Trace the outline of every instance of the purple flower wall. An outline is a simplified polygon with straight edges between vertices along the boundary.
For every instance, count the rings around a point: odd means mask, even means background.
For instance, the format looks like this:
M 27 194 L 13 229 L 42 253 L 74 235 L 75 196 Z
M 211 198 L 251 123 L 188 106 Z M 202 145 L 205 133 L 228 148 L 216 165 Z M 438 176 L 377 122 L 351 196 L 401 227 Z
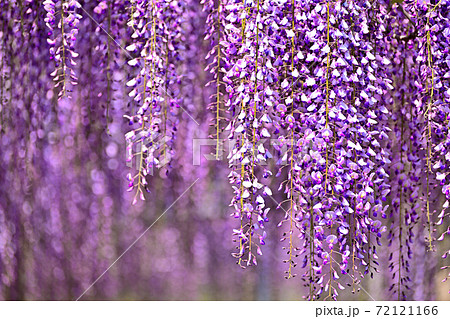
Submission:
M 450 2 L 445 0 L 359 1 L 265 0 L 82 0 L 0 1 L 0 299 L 5 300 L 273 300 L 422 300 L 449 299 L 450 223 L 448 209 L 450 197 L 449 163 L 450 41 Z

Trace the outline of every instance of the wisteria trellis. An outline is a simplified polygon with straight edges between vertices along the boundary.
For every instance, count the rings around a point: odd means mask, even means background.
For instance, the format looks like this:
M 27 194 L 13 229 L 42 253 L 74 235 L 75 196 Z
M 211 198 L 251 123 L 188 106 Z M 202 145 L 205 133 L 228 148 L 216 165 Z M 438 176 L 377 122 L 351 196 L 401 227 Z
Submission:
M 232 193 L 228 210 L 234 223 L 232 234 L 236 249 L 232 254 L 241 268 L 256 265 L 267 240 L 278 235 L 267 230 L 272 216 L 282 214 L 281 222 L 285 278 L 299 277 L 306 288 L 306 300 L 337 299 L 341 290 L 359 291 L 361 279 L 382 271 L 388 274 L 390 298 L 401 300 L 414 298 L 410 288 L 416 288 L 421 269 L 413 265 L 414 245 L 421 245 L 433 259 L 439 246 L 445 260 L 450 252 L 449 244 L 450 156 L 449 112 L 450 90 L 450 1 L 440 0 L 360 1 L 270 0 L 112 0 L 105 1 L 41 0 L 0 1 L 1 121 L 0 266 L 3 299 L 17 298 L 19 272 L 30 266 L 20 262 L 26 252 L 19 233 L 33 233 L 37 255 L 46 255 L 45 247 L 52 246 L 50 257 L 59 265 L 51 276 L 62 278 L 70 271 L 86 276 L 87 268 L 71 269 L 62 256 L 80 241 L 84 250 L 102 247 L 100 255 L 108 255 L 113 246 L 111 215 L 100 207 L 126 211 L 128 206 L 106 194 L 122 197 L 121 191 L 107 189 L 107 180 L 118 172 L 117 145 L 109 135 L 122 130 L 110 114 L 122 116 L 130 128 L 125 135 L 128 190 L 133 194 L 131 205 L 153 204 L 156 199 L 145 194 L 164 189 L 155 173 L 177 185 L 177 179 L 188 180 L 192 140 L 201 137 L 195 130 L 204 132 L 213 140 L 215 161 L 226 157 Z M 69 229 L 67 222 L 82 223 L 87 216 L 85 227 L 97 235 L 88 241 Z M 44 224 L 52 238 L 47 244 L 31 225 Z M 60 192 L 54 180 L 76 186 L 70 196 Z M 64 162 L 57 160 L 59 142 L 70 151 Z M 385 239 L 390 254 L 384 261 L 378 256 Z M 69 166 L 87 162 L 87 170 L 71 170 Z M 25 170 L 25 179 L 14 177 L 14 170 Z M 18 194 L 8 194 L 7 185 L 15 185 Z M 209 105 L 203 105 L 198 97 L 205 94 Z M 65 231 L 74 237 L 62 244 Z M 62 172 L 66 176 L 63 182 L 55 177 Z M 220 164 L 202 161 L 204 166 Z M 82 24 L 91 18 L 95 24 Z M 36 274 L 35 281 L 46 281 Z M 92 184 L 91 193 L 83 193 Z

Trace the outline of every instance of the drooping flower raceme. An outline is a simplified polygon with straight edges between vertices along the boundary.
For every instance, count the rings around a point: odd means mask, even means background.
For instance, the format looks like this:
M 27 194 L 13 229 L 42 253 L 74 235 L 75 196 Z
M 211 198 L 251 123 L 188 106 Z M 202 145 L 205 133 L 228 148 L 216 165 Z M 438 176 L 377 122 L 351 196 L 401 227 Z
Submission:
M 55 69 L 51 74 L 55 83 L 55 87 L 59 88 L 58 98 L 60 99 L 66 96 L 70 97 L 70 86 L 77 84 L 77 78 L 73 69 L 76 64 L 74 59 L 79 56 L 75 49 L 75 44 L 77 37 L 78 31 L 77 27 L 82 17 L 79 12 L 81 5 L 77 0 L 47 0 L 42 3 L 47 13 L 45 20 L 47 26 L 49 30 L 49 36 L 47 41 L 50 46 L 50 56 L 55 62 Z
M 181 62 L 183 51 L 183 46 L 180 40 L 183 30 L 181 24 L 184 18 L 185 4 L 166 1 L 136 1 L 132 7 L 132 12 L 128 24 L 133 31 L 131 37 L 133 42 L 125 48 L 136 56 L 127 61 L 130 66 L 138 68 L 138 73 L 125 84 L 132 89 L 129 94 L 137 104 L 136 111 L 128 117 L 130 124 L 137 127 L 126 134 L 128 155 L 127 159 L 130 163 L 134 160 L 136 165 L 137 175 L 128 174 L 130 190 L 135 190 L 136 194 L 133 203 L 137 202 L 137 196 L 144 200 L 144 190 L 148 190 L 147 176 L 152 174 L 154 168 L 162 168 L 170 164 L 173 152 L 172 147 L 176 129 L 177 121 L 174 117 L 177 113 L 178 103 L 176 96 L 177 91 L 176 87 L 180 82 L 177 73 L 177 65 Z

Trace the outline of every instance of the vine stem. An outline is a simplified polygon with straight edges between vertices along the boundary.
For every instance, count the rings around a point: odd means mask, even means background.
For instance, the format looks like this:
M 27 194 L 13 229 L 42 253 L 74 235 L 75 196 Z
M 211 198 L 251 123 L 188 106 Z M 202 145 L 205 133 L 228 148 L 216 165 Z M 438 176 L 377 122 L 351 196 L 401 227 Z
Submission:
M 332 264 L 333 260 L 332 256 L 333 254 L 333 249 L 331 249 L 330 254 L 330 268 L 329 277 L 330 275 L 329 282 L 329 293 L 328 298 L 332 299 L 331 298 L 331 294 L 332 286 L 333 276 L 332 271 L 333 273 L 333 268 Z
M 243 232 L 243 208 L 244 210 L 243 195 L 244 190 L 243 187 L 243 180 L 245 176 L 245 165 L 241 163 L 241 176 L 240 197 L 240 204 L 241 208 L 240 217 L 240 229 L 242 235 Z M 245 16 L 242 22 L 241 41 L 242 46 L 244 44 L 245 30 L 246 20 Z M 239 239 L 239 254 L 242 250 L 243 244 L 243 239 L 241 235 Z M 241 101 L 241 112 L 246 112 L 246 109 L 245 104 L 243 98 Z M 244 137 L 244 133 L 241 133 L 241 144 L 243 145 L 245 141 Z M 241 253 L 239 257 L 238 263 L 241 267 L 242 258 L 242 254 Z M 243 79 L 241 79 L 241 86 L 243 82 Z
M 65 0 L 61 0 L 61 39 L 62 47 L 61 45 L 62 51 L 62 65 L 61 65 L 63 73 L 63 93 L 61 97 L 61 98 L 65 96 L 66 94 L 66 67 L 65 62 L 66 64 L 65 51 L 65 40 L 64 19 L 64 6 Z
M 429 177 L 431 170 L 431 107 L 433 102 L 434 88 L 434 70 L 432 66 L 432 62 L 431 41 L 431 35 L 429 27 L 429 20 L 431 14 L 441 2 L 440 0 L 433 8 L 429 13 L 427 19 L 427 28 L 428 26 L 427 35 L 427 40 L 428 62 L 428 66 L 431 71 L 431 82 L 430 97 L 426 113 L 427 113 L 427 159 L 427 173 L 426 177 L 427 183 L 426 199 L 426 203 L 427 221 L 429 230 L 428 243 L 428 250 L 431 251 L 433 250 L 432 241 L 432 229 L 430 209 L 430 201 L 429 197 L 430 189 L 430 177 Z
M 309 241 L 310 247 L 310 257 L 309 270 L 310 280 L 309 285 L 310 295 L 310 299 L 312 300 L 316 299 L 313 297 L 314 287 L 314 280 L 315 282 L 313 268 L 314 256 L 315 252 L 314 251 L 314 230 L 313 203 L 311 200 L 310 205 L 310 236 Z
M 400 199 L 399 210 L 399 248 L 398 265 L 399 269 L 398 280 L 398 292 L 397 290 L 398 296 L 398 301 L 400 301 L 401 289 L 401 273 L 402 267 L 401 262 L 403 246 L 402 245 L 402 231 L 403 233 L 402 224 L 402 210 L 403 192 L 403 188 L 400 184 L 399 186 L 400 190 L 400 196 L 399 201 Z M 404 130 L 403 123 L 403 116 L 401 113 L 401 141 L 403 141 L 403 131 Z M 403 161 L 403 149 L 401 145 L 400 144 L 401 154 L 400 152 L 401 164 Z
M 167 162 L 166 155 L 166 148 L 167 142 L 166 144 L 167 117 L 168 101 L 169 97 L 167 83 L 168 78 L 169 60 L 169 46 L 168 48 L 169 39 L 167 35 L 166 50 L 166 59 L 165 61 L 166 65 L 165 76 L 165 87 L 164 91 L 165 95 L 164 103 L 163 128 L 163 160 Z
M 328 48 L 327 59 L 326 80 L 326 123 L 325 127 L 328 128 L 329 126 L 329 77 L 330 59 L 331 49 L 329 44 L 330 44 L 329 36 L 330 34 L 330 5 L 328 1 L 327 2 L 327 44 Z M 329 162 L 328 155 L 328 144 L 327 142 L 326 149 L 326 161 L 325 182 L 325 194 L 327 193 L 328 179 Z
M 260 9 L 260 0 L 257 1 L 256 24 L 256 39 L 255 62 L 255 74 L 254 93 L 255 97 L 254 99 L 253 120 L 255 121 L 257 117 L 257 104 L 256 100 L 257 90 L 257 83 L 258 61 L 259 39 L 259 30 L 258 17 Z M 255 178 L 254 171 L 256 158 L 255 154 L 256 150 L 255 148 L 256 142 L 256 129 L 257 128 L 253 127 L 253 133 L 252 150 L 253 156 L 251 168 L 252 182 Z M 252 244 L 252 232 L 253 212 L 251 212 L 250 221 L 249 247 L 249 261 L 250 261 L 252 253 L 251 254 Z
M 294 127 L 291 130 L 291 139 L 290 170 L 290 211 L 289 209 L 290 217 L 289 245 L 289 258 L 288 279 L 292 277 L 292 272 L 293 246 L 293 207 L 293 178 L 294 172 L 293 167 L 294 161 L 293 157 L 294 153 Z M 294 64 L 295 28 L 295 0 L 291 0 L 292 20 L 292 30 L 294 35 L 291 39 L 291 83 L 294 83 L 293 75 L 294 68 Z M 292 103 L 294 103 L 293 99 L 294 97 L 294 88 L 292 87 L 291 91 L 291 95 Z M 292 107 L 291 116 L 293 116 L 294 110 L 294 104 Z
M 216 91 L 216 156 L 215 154 L 216 160 L 219 160 L 219 154 L 220 142 L 219 135 L 220 113 L 220 68 L 221 52 L 220 41 L 221 43 L 220 32 L 220 21 L 221 5 L 221 1 L 219 0 L 218 4 L 217 19 L 217 32 L 218 36 L 217 53 L 217 68 Z
M 106 113 L 106 130 L 108 134 L 110 134 L 109 129 L 109 112 L 111 100 L 111 37 L 107 36 L 107 66 L 106 70 L 107 70 L 106 74 L 107 80 L 107 92 Z M 111 3 L 108 7 L 108 14 L 107 18 L 108 26 L 108 34 L 112 33 L 111 32 L 111 6 L 113 6 L 113 2 L 111 2 Z

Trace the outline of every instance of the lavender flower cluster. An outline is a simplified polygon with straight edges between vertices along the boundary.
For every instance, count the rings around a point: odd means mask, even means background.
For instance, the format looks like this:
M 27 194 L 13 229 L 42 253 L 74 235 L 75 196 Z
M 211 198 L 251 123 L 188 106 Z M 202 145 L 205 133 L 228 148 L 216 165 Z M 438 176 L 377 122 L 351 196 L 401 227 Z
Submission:
M 67 88 L 68 82 L 73 85 L 77 84 L 77 78 L 73 68 L 76 64 L 75 59 L 78 55 L 74 48 L 77 37 L 78 31 L 77 27 L 82 16 L 76 11 L 82 6 L 77 0 L 61 0 L 59 1 L 47 0 L 43 2 L 44 7 L 47 12 L 45 22 L 49 30 L 48 35 L 49 36 L 47 41 L 50 46 L 49 50 L 51 57 L 55 62 L 56 69 L 50 74 L 53 78 L 56 87 L 60 87 L 59 98 L 64 97 L 71 90 Z
M 248 0 L 207 5 L 211 14 L 208 38 L 216 38 L 211 54 L 215 52 L 217 99 L 216 109 L 218 115 L 220 98 L 231 115 L 226 131 L 234 146 L 229 156 L 234 196 L 231 202 L 235 212 L 231 215 L 241 221 L 234 233 L 238 238 L 238 263 L 257 264 L 252 245 L 261 253 L 260 247 L 251 240 L 256 236 L 264 245 L 264 224 L 269 219 L 265 202 L 272 193 L 266 180 L 272 173 L 260 165 L 272 156 L 261 142 L 267 137 L 277 138 L 278 176 L 285 176 L 279 188 L 287 198 L 279 205 L 285 212 L 284 220 L 278 225 L 286 228 L 281 240 L 286 241 L 287 263 L 286 278 L 295 277 L 293 270 L 300 258 L 303 270 L 302 278 L 309 289 L 308 300 L 315 300 L 326 294 L 326 298 L 336 299 L 343 286 L 338 280 L 340 276 L 351 278 L 350 285 L 355 292 L 360 277 L 380 271 L 377 249 L 384 232 L 388 234 L 389 245 L 397 248 L 388 261 L 394 280 L 390 289 L 400 299 L 406 299 L 409 286 L 409 262 L 414 235 L 414 226 L 422 219 L 427 226 L 429 250 L 433 250 L 435 226 L 443 223 L 447 203 L 436 224 L 433 220 L 431 189 L 436 182 L 445 185 L 445 163 L 436 156 L 445 157 L 448 86 L 445 82 L 448 65 L 444 61 L 447 49 L 439 46 L 448 42 L 446 37 L 448 16 L 447 2 L 404 1 L 399 3 L 359 1 L 306 1 L 294 0 L 276 1 Z M 444 185 L 443 190 L 448 197 L 450 188 Z M 216 129 L 220 127 L 217 116 Z

